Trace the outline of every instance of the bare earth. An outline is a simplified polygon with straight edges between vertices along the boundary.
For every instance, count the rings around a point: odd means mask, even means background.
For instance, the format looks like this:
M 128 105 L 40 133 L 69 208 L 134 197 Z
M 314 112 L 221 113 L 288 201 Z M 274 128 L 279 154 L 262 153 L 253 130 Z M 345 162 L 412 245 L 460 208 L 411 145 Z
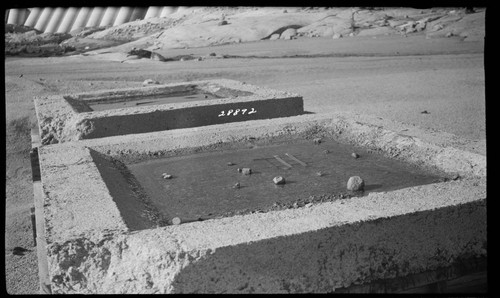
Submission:
M 33 198 L 29 153 L 30 147 L 30 122 L 35 124 L 33 96 L 142 86 L 144 80 L 151 79 L 166 83 L 203 79 L 224 78 L 244 81 L 251 84 L 299 93 L 303 96 L 306 111 L 318 114 L 335 111 L 365 114 L 412 125 L 416 130 L 405 132 L 409 135 L 425 132 L 431 136 L 433 131 L 443 131 L 457 136 L 453 145 L 485 156 L 485 102 L 484 41 L 467 41 L 443 37 L 428 39 L 418 34 L 414 36 L 383 36 L 379 37 L 365 36 L 335 40 L 328 38 L 301 38 L 294 40 L 260 41 L 202 48 L 168 50 L 158 51 L 165 56 L 187 54 L 205 56 L 211 53 L 239 56 L 234 58 L 162 62 L 149 59 L 131 59 L 118 51 L 97 55 L 44 58 L 9 58 L 5 59 L 6 123 L 6 218 L 5 249 L 7 291 L 12 294 L 38 294 L 38 274 L 36 249 L 33 245 L 30 214 Z M 24 255 L 13 255 L 12 250 L 15 246 L 27 249 Z M 398 127 L 385 127 L 394 131 Z

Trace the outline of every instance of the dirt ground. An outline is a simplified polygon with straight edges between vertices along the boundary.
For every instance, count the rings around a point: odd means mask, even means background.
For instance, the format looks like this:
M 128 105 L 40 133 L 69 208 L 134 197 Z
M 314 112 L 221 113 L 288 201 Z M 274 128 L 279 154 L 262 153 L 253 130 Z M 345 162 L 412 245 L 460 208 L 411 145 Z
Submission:
M 189 54 L 206 55 L 212 52 L 241 56 L 233 58 L 162 62 L 149 59 L 126 59 L 122 52 L 97 55 L 39 58 L 27 58 L 9 57 L 5 59 L 6 155 L 6 190 L 5 271 L 7 291 L 12 294 L 38 294 L 38 274 L 36 248 L 33 244 L 30 209 L 33 205 L 33 196 L 29 155 L 30 147 L 30 126 L 37 121 L 34 116 L 33 96 L 142 86 L 143 80 L 150 79 L 165 83 L 217 78 L 235 79 L 256 85 L 299 93 L 304 97 L 304 110 L 314 113 L 341 111 L 372 115 L 405 123 L 427 130 L 431 135 L 433 131 L 443 131 L 456 135 L 462 148 L 485 155 L 485 96 L 484 41 L 464 41 L 441 37 L 429 40 L 422 36 L 407 37 L 399 36 L 386 37 L 385 43 L 371 36 L 342 39 L 342 44 L 335 47 L 331 38 L 308 38 L 286 41 L 263 41 L 194 49 L 179 49 L 171 52 L 165 51 L 165 55 Z M 26 249 L 21 255 L 13 254 L 14 246 Z M 299 57 L 290 58 L 298 53 Z

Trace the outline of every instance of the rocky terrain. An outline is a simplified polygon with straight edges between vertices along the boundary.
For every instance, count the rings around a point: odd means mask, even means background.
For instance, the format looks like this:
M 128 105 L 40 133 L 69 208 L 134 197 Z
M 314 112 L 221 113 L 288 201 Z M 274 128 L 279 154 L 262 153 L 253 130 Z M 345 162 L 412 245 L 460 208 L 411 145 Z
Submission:
M 427 9 L 362 7 L 322 8 L 235 7 L 231 8 L 215 7 L 196 7 L 175 12 L 167 18 L 154 18 L 135 21 L 112 27 L 82 28 L 69 33 L 44 33 L 22 26 L 7 25 L 5 36 L 5 54 L 24 56 L 49 56 L 72 55 L 80 53 L 99 53 L 98 49 L 103 49 L 107 52 L 130 52 L 133 48 L 151 51 L 160 51 L 170 49 L 183 49 L 280 39 L 285 40 L 322 37 L 337 39 L 358 36 L 380 36 L 424 34 L 426 38 L 457 37 L 465 41 L 483 40 L 485 32 L 485 9 L 477 8 L 470 12 L 462 8 L 431 8 Z

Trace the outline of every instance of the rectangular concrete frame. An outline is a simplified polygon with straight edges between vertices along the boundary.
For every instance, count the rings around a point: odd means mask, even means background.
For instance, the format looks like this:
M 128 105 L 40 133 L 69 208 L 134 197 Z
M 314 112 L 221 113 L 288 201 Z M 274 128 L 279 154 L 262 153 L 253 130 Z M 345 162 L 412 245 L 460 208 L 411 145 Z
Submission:
M 486 258 L 486 156 L 447 146 L 457 138 L 447 133 L 422 134 L 422 138 L 400 134 L 385 128 L 392 127 L 417 132 L 418 128 L 396 123 L 373 118 L 361 118 L 355 114 L 333 113 L 254 121 L 251 125 L 241 122 L 230 125 L 219 125 L 96 139 L 44 146 L 39 149 L 44 199 L 45 232 L 49 273 L 53 293 L 273 293 L 330 292 L 340 288 L 437 269 L 464 258 Z M 358 197 L 301 208 L 253 214 L 133 231 L 127 225 L 92 158 L 91 151 L 113 157 L 133 156 L 137 154 L 167 153 L 177 149 L 266 137 L 300 135 L 328 137 L 376 151 L 389 157 L 439 169 L 460 175 L 460 179 Z
M 303 114 L 303 100 L 300 95 L 256 86 L 232 80 L 220 79 L 216 80 L 196 81 L 134 88 L 100 91 L 85 93 L 39 97 L 35 97 L 35 107 L 41 135 L 41 141 L 44 145 L 84 139 L 149 132 L 250 120 L 293 116 Z M 93 101 L 109 101 L 125 98 L 131 98 L 164 95 L 169 93 L 186 91 L 190 88 L 217 95 L 223 98 L 196 101 L 124 108 L 100 111 L 93 111 L 85 104 Z M 228 110 L 247 109 L 248 113 L 241 111 L 237 114 L 228 115 Z

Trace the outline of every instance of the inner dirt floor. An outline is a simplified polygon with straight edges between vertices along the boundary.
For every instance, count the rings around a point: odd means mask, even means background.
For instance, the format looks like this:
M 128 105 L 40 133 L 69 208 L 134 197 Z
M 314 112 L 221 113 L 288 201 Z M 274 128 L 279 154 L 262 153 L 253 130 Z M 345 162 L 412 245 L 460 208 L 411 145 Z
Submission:
M 314 113 L 341 111 L 372 115 L 385 119 L 408 123 L 416 129 L 403 132 L 410 136 L 419 134 L 423 130 L 430 136 L 436 129 L 456 135 L 448 145 L 485 155 L 485 91 L 484 56 L 481 46 L 475 50 L 454 51 L 450 56 L 447 49 L 432 55 L 419 55 L 423 48 L 416 47 L 404 56 L 269 58 L 241 58 L 163 62 L 144 59 L 124 62 L 100 60 L 95 57 L 24 58 L 9 58 L 5 59 L 6 123 L 6 221 L 5 246 L 7 291 L 12 294 L 29 294 L 38 293 L 38 275 L 36 250 L 33 244 L 29 209 L 33 204 L 33 196 L 29 158 L 30 142 L 30 121 L 35 124 L 33 96 L 86 92 L 99 90 L 142 86 L 144 80 L 151 79 L 164 83 L 181 82 L 202 79 L 224 78 L 244 81 L 250 84 L 299 93 L 304 97 L 304 110 Z M 272 52 L 272 43 L 261 42 L 262 47 Z M 13 254 L 15 246 L 24 249 L 19 253 Z M 385 128 L 398 131 L 398 127 L 392 127 L 388 124 Z M 308 46 L 317 48 L 312 40 Z
M 365 195 L 372 191 L 388 191 L 437 181 L 440 177 L 402 163 L 354 147 L 341 144 L 332 140 L 322 139 L 321 144 L 314 144 L 311 140 L 290 142 L 265 146 L 254 145 L 246 149 L 207 153 L 153 160 L 129 165 L 128 168 L 139 182 L 152 202 L 167 219 L 178 217 L 184 220 L 208 219 L 220 216 L 227 216 L 260 210 L 267 212 L 276 204 L 293 203 L 298 200 L 312 196 L 335 194 L 339 195 L 346 192 L 346 184 L 350 176 L 359 175 L 365 179 Z M 273 182 L 273 178 L 278 176 L 285 177 L 285 184 L 276 186 Z M 248 174 L 238 172 L 238 168 L 248 168 L 252 171 Z M 164 179 L 162 173 L 172 174 L 172 179 Z M 354 151 L 359 157 L 354 159 L 351 155 Z

